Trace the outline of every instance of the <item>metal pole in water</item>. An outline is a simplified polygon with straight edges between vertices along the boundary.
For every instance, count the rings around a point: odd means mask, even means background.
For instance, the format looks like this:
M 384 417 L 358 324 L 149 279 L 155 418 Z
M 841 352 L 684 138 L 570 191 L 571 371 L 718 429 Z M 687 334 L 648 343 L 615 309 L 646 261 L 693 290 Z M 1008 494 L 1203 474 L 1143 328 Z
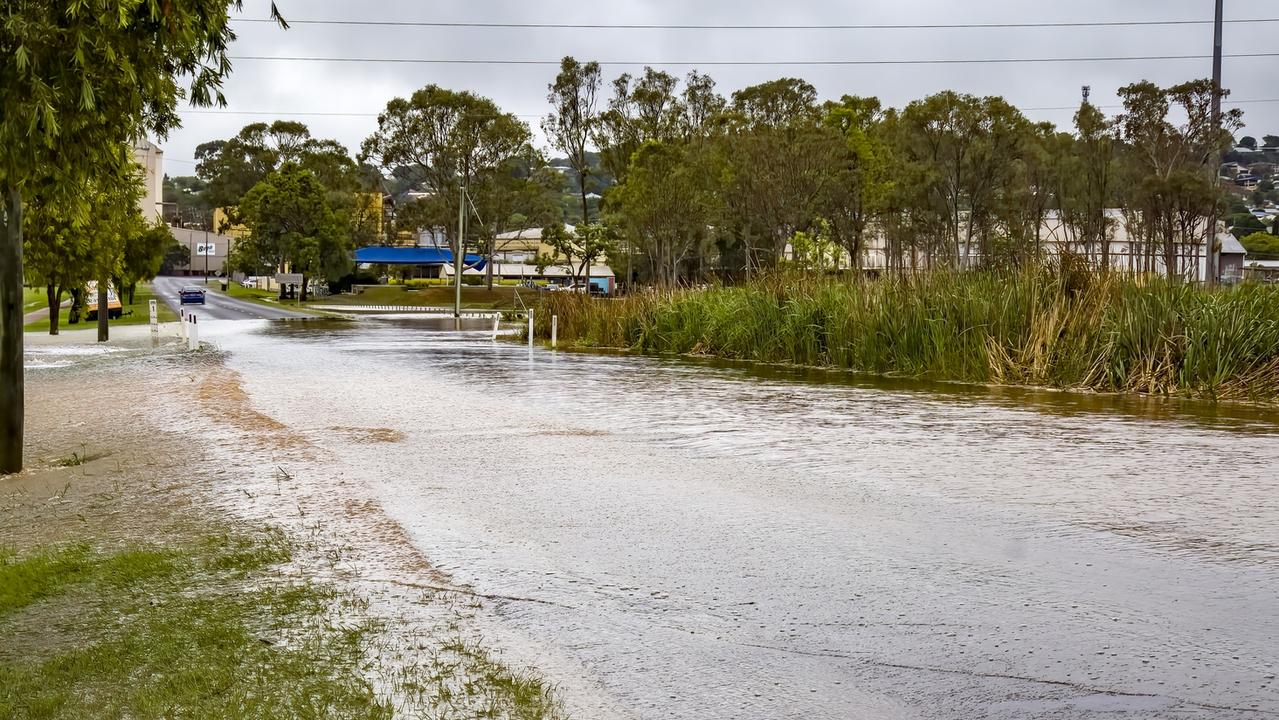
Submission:
M 529 308 L 528 313 L 528 345 L 531 350 L 534 343 L 534 312 L 532 308 Z
M 558 321 L 558 315 L 552 315 L 551 334 L 551 348 L 554 349 L 557 347 Z
M 454 249 L 455 291 L 454 318 L 461 318 L 461 301 L 464 246 L 466 189 L 464 183 L 460 183 L 460 196 L 458 226 L 458 234 Z

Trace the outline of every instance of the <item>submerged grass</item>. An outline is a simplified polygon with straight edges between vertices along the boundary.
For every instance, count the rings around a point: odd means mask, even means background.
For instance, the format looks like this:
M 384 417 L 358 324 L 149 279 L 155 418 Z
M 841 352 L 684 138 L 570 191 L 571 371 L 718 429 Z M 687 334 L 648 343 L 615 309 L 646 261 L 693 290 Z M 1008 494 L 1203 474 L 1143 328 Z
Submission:
M 271 567 L 288 558 L 288 549 L 279 534 L 251 538 L 222 536 L 184 547 L 148 546 L 106 552 L 84 543 L 0 555 L 0 634 L 9 639 L 0 654 L 0 718 L 130 717 L 135 718 L 208 717 L 239 718 L 284 717 L 390 718 L 389 704 L 377 697 L 361 671 L 362 647 L 347 634 L 329 632 L 323 621 L 334 597 L 319 584 L 279 582 L 271 577 Z
M 164 718 L 345 718 L 376 720 L 403 715 L 444 719 L 482 717 L 542 720 L 564 716 L 553 690 L 536 674 L 512 670 L 479 644 L 460 637 L 392 633 L 386 619 L 371 615 L 366 599 L 283 572 L 293 560 L 293 547 L 281 531 L 270 530 L 251 533 L 225 533 L 164 545 L 151 544 L 108 550 L 86 541 L 21 551 L 0 547 L 0 677 L 0 717 L 28 720 L 95 717 Z
M 604 302 L 566 293 L 548 296 L 535 318 L 537 336 L 549 337 L 551 315 L 559 315 L 559 339 L 587 346 L 625 348 L 646 352 L 692 354 L 771 363 L 788 363 L 945 380 L 1271 401 L 1279 397 L 1279 288 L 1248 285 L 1216 291 L 1161 279 L 1038 270 L 1011 272 L 935 273 L 871 280 L 776 275 L 741 286 L 643 294 Z

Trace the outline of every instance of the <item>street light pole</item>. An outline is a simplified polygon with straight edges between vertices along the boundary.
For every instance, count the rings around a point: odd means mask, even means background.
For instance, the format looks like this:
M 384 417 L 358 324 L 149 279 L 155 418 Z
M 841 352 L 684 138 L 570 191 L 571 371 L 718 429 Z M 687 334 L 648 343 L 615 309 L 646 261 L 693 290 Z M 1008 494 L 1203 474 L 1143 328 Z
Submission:
M 461 306 L 462 280 L 463 265 L 462 258 L 464 251 L 465 211 L 466 194 L 464 182 L 460 186 L 458 228 L 455 246 L 454 268 L 455 272 L 455 304 L 454 313 L 455 319 L 460 320 Z
M 1218 143 L 1221 125 L 1222 65 L 1223 39 L 1223 10 L 1224 0 L 1216 0 L 1215 7 L 1213 65 L 1213 78 L 1211 116 L 1213 136 L 1213 148 L 1212 183 L 1215 190 L 1219 187 L 1221 157 Z M 1207 281 L 1210 286 L 1217 284 L 1219 279 L 1217 240 L 1220 211 L 1220 198 L 1214 195 L 1207 242 L 1206 264 Z
M 206 229 L 205 234 L 205 242 L 203 246 L 204 264 L 204 285 L 207 286 L 208 276 L 209 249 L 208 242 L 208 232 Z

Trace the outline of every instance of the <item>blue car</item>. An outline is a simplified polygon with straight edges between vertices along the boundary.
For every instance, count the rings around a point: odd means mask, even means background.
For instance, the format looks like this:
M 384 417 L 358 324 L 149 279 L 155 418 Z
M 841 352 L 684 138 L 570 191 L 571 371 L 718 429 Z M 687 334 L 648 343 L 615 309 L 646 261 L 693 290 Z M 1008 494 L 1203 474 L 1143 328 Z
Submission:
M 180 304 L 184 305 L 187 304 L 205 304 L 205 289 L 194 286 L 188 286 L 180 289 L 179 294 Z

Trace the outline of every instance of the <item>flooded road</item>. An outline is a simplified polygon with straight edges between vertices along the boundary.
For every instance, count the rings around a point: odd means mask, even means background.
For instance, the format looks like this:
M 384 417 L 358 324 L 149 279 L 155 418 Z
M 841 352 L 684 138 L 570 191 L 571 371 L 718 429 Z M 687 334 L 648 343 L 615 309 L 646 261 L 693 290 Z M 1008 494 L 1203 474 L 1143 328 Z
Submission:
M 861 379 L 633 357 L 556 353 L 489 341 L 487 332 L 441 332 L 441 321 L 381 317 L 357 322 L 209 323 L 206 338 L 227 351 L 255 409 L 291 427 L 311 431 L 344 462 L 288 470 L 365 481 L 434 566 L 492 599 L 490 634 L 515 660 L 537 665 L 561 687 L 577 718 L 1251 718 L 1279 714 L 1279 413 L 1241 408 Z M 324 427 L 394 432 L 399 442 L 370 444 Z

